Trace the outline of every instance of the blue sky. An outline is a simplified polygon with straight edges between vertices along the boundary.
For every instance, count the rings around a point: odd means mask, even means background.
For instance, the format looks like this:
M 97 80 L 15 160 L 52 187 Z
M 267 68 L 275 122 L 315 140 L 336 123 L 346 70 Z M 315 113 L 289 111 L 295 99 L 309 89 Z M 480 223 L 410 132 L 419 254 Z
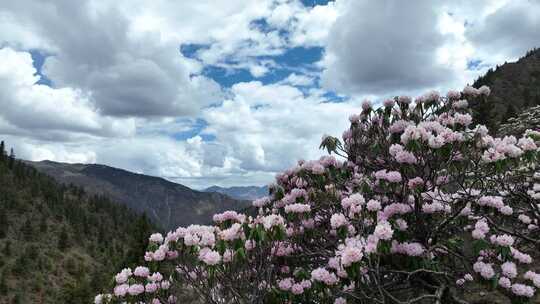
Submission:
M 459 89 L 495 65 L 514 60 L 536 45 L 540 11 L 539 3 L 501 0 L 475 1 L 422 1 L 406 2 L 350 0 L 323 1 L 311 0 L 206 1 L 150 2 L 139 0 L 61 2 L 53 1 L 20 0 L 16 3 L 0 3 L 0 90 L 5 95 L 0 101 L 0 135 L 25 159 L 106 164 L 137 172 L 159 176 L 197 188 L 210 186 L 261 185 L 271 182 L 277 173 L 295 164 L 298 159 L 312 159 L 320 156 L 319 141 L 324 134 L 339 136 L 347 128 L 348 116 L 357 112 L 366 97 L 376 103 L 389 96 L 404 94 L 415 96 L 429 90 Z

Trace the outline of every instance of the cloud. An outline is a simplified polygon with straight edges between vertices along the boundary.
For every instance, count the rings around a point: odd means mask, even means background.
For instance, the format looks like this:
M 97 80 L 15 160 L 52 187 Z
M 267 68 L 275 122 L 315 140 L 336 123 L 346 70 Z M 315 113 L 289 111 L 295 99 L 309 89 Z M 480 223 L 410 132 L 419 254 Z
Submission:
M 324 64 L 325 70 L 322 75 L 323 84 L 328 88 L 351 94 L 374 94 L 433 87 L 445 82 L 454 77 L 454 71 L 445 64 L 438 61 L 437 52 L 445 43 L 446 38 L 438 29 L 438 12 L 431 1 L 402 2 L 386 1 L 345 1 L 342 12 L 333 25 L 329 35 Z
M 415 94 L 425 90 L 463 87 L 490 66 L 519 56 L 538 42 L 535 36 L 538 25 L 538 4 L 504 0 L 474 1 L 418 1 L 412 2 L 349 0 L 336 0 L 324 5 L 305 6 L 299 0 L 155 1 L 131 0 L 105 1 L 41 1 L 22 0 L 0 2 L 0 133 L 21 157 L 35 160 L 48 159 L 59 161 L 101 163 L 137 172 L 164 177 L 197 188 L 217 184 L 227 186 L 269 183 L 276 173 L 296 163 L 297 159 L 314 159 L 325 153 L 317 149 L 323 133 L 339 136 L 348 126 L 347 116 L 360 110 L 359 101 L 367 95 L 375 101 L 395 93 Z M 41 84 L 29 51 L 46 56 L 41 72 L 53 81 L 51 86 Z M 471 61 L 482 63 L 474 69 L 468 68 Z
M 235 84 L 231 90 L 234 95 L 234 99 L 226 100 L 221 106 L 207 109 L 203 115 L 209 126 L 203 132 L 215 135 L 216 141 L 227 147 L 226 154 L 239 161 L 239 166 L 242 170 L 276 172 L 284 169 L 294 164 L 298 159 L 319 157 L 322 152 L 317 149 L 323 134 L 328 133 L 339 137 L 348 125 L 347 117 L 359 109 L 358 103 L 352 101 L 340 103 L 327 103 L 324 98 L 316 94 L 305 94 L 293 86 L 280 84 L 264 85 L 257 81 Z
M 30 29 L 32 33 L 50 43 L 46 48 L 52 51 L 52 56 L 47 57 L 42 72 L 59 88 L 67 87 L 82 90 L 100 112 L 106 115 L 147 117 L 189 115 L 195 114 L 202 108 L 218 100 L 221 95 L 219 85 L 212 80 L 196 74 L 200 71 L 201 67 L 198 63 L 183 57 L 179 51 L 179 44 L 161 41 L 159 32 L 138 33 L 132 30 L 131 21 L 121 10 L 87 1 L 83 2 L 63 1 L 47 2 L 20 1 L 0 4 L 0 9 L 3 15 L 11 16 L 10 20 L 14 27 Z M 9 43 L 13 37 L 0 37 Z
M 534 47 L 540 47 L 540 38 L 539 34 L 540 24 L 540 3 L 536 1 L 509 1 L 492 8 L 484 17 L 477 20 L 471 21 L 472 23 L 467 29 L 466 34 L 467 38 L 471 41 L 477 51 L 486 57 L 494 57 L 492 61 L 497 61 L 513 59 L 523 56 L 526 52 Z
M 300 74 L 292 73 L 286 78 L 284 79 L 279 83 L 285 84 L 289 84 L 293 86 L 310 86 L 314 84 L 314 80 L 312 77 Z
M 321 46 L 326 44 L 331 27 L 338 17 L 342 1 L 330 2 L 326 5 L 317 5 L 311 8 L 304 8 L 298 12 L 295 16 L 294 28 L 290 38 L 293 45 L 298 46 Z
M 32 137 L 44 140 L 63 141 L 71 141 L 82 138 L 95 137 L 103 137 L 132 136 L 135 131 L 135 125 L 133 119 L 119 119 L 103 116 L 97 111 L 87 97 L 80 91 L 69 88 L 55 89 L 44 85 L 36 84 L 39 79 L 33 66 L 30 54 L 25 52 L 18 52 L 10 48 L 1 48 L 0 54 L 0 97 L 2 108 L 0 115 L 0 133 Z

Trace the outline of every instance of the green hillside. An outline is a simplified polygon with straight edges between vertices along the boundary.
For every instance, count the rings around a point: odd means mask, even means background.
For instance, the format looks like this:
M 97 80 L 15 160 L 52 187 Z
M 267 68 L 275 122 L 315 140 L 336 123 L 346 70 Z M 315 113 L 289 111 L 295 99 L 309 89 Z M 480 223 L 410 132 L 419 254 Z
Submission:
M 498 131 L 499 126 L 522 111 L 528 108 L 540 105 L 540 49 L 533 49 L 517 61 L 509 63 L 505 63 L 493 69 L 488 70 L 486 74 L 480 77 L 474 82 L 473 87 L 478 88 L 484 85 L 490 86 L 491 92 L 486 103 L 471 104 L 475 122 L 486 125 L 494 132 Z
M 143 241 L 155 229 L 145 216 L 137 215 L 122 205 L 113 203 L 106 198 L 87 194 L 79 187 L 62 185 L 31 167 L 15 159 L 15 155 L 8 156 L 4 150 L 4 145 L 2 141 L 0 157 L 0 304 L 15 303 L 90 303 L 95 294 L 111 283 L 110 278 L 121 267 L 135 264 L 143 256 L 146 245 Z

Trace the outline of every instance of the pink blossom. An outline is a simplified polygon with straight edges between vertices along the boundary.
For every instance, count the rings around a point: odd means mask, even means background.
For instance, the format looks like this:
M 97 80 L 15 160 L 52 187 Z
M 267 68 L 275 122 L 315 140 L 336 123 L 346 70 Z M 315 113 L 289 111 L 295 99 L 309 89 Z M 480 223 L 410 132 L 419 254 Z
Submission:
M 127 282 L 128 278 L 132 275 L 132 273 L 131 269 L 127 268 L 125 268 L 119 273 L 115 276 L 115 280 L 117 284 L 121 284 Z
M 128 292 L 130 295 L 135 296 L 140 294 L 144 292 L 145 290 L 144 286 L 140 284 L 134 284 L 129 287 Z
M 152 234 L 149 239 L 152 242 L 160 244 L 162 243 L 164 239 L 162 235 L 163 234 L 157 233 L 153 234 Z
M 343 214 L 334 214 L 331 216 L 330 223 L 332 228 L 335 229 L 348 224 L 348 222 L 346 218 Z
M 199 255 L 199 259 L 203 262 L 208 265 L 214 265 L 218 264 L 221 260 L 221 257 L 219 253 L 208 248 L 204 248 L 200 250 Z
M 117 286 L 116 286 L 113 291 L 115 296 L 119 297 L 123 297 L 124 296 L 128 293 L 129 287 L 129 285 L 127 284 L 122 284 Z
M 395 103 L 394 99 L 386 99 L 383 101 L 383 105 L 386 107 L 393 107 Z
M 133 273 L 136 276 L 141 277 L 145 277 L 149 276 L 150 272 L 148 268 L 147 267 L 139 266 L 137 267 L 136 267 Z
M 337 298 L 336 298 L 334 302 L 334 304 L 346 304 L 347 302 L 345 298 L 341 297 Z
M 323 282 L 327 285 L 334 285 L 338 280 L 335 274 L 328 272 L 326 269 L 322 268 L 317 268 L 311 272 L 311 278 L 316 281 Z
M 415 155 L 411 152 L 403 150 L 404 151 L 397 152 L 395 156 L 395 158 L 398 163 L 411 164 L 416 164 L 418 161 Z
M 152 282 L 158 282 L 162 280 L 163 278 L 163 277 L 160 272 L 156 272 L 154 273 L 150 276 L 147 278 Z
M 362 109 L 365 111 L 367 111 L 371 109 L 372 107 L 372 105 L 370 101 L 366 99 L 362 103 Z
M 532 222 L 531 218 L 524 214 L 520 214 L 518 217 L 518 218 L 522 223 L 526 224 L 530 224 Z
M 448 91 L 447 96 L 448 99 L 453 100 L 457 100 L 461 97 L 461 93 L 459 91 L 451 90 L 452 91 Z
M 369 200 L 366 206 L 366 208 L 370 211 L 377 211 L 381 209 L 381 203 L 379 201 L 372 199 L 370 200 Z
M 455 114 L 454 115 L 454 119 L 456 124 L 460 124 L 464 126 L 469 126 L 472 122 L 472 116 L 469 114 L 463 114 L 457 113 Z
M 480 274 L 483 278 L 488 279 L 490 279 L 495 276 L 495 273 L 491 264 L 483 263 L 485 262 L 477 261 L 473 266 L 474 271 Z
M 303 293 L 304 291 L 304 287 L 299 283 L 295 283 L 290 289 L 293 294 L 298 295 Z
M 153 293 L 158 289 L 158 285 L 155 283 L 153 282 L 149 282 L 151 283 L 147 283 L 145 287 L 145 291 L 148 293 Z
M 507 247 L 512 246 L 514 243 L 514 239 L 512 236 L 505 234 L 504 235 L 500 235 L 496 236 L 495 235 L 491 237 L 491 242 L 495 244 L 500 246 Z
M 498 282 L 499 286 L 501 286 L 503 288 L 507 289 L 511 288 L 512 284 L 509 278 L 505 277 L 501 277 Z
M 425 248 L 420 243 L 414 242 L 410 242 L 398 243 L 397 241 L 393 241 L 392 243 L 391 252 L 396 253 L 402 254 L 410 256 L 420 256 L 425 252 Z
M 509 278 L 515 278 L 517 275 L 517 271 L 516 264 L 512 262 L 506 262 L 501 265 L 501 270 L 503 275 Z
M 252 202 L 252 205 L 255 207 L 261 207 L 265 206 L 270 202 L 270 198 L 268 197 L 264 197 L 257 199 Z
M 278 287 L 282 290 L 287 291 L 291 288 L 293 283 L 293 279 L 291 278 L 287 278 L 280 280 L 278 283 Z
M 213 217 L 213 221 L 217 223 L 221 223 L 229 220 L 231 221 L 235 221 L 241 223 L 245 222 L 245 215 L 241 214 L 239 214 L 235 211 L 226 211 L 224 212 L 219 214 L 215 214 Z
M 411 97 L 407 96 L 399 96 L 398 98 L 398 102 L 404 104 L 410 104 L 412 100 Z
M 452 105 L 452 107 L 456 109 L 460 109 L 467 108 L 468 106 L 468 101 L 466 100 L 456 100 Z
M 510 247 L 511 253 L 514 259 L 518 260 L 519 262 L 524 264 L 528 264 L 532 263 L 532 259 L 530 255 L 523 253 L 512 247 Z
M 519 140 L 517 145 L 524 151 L 534 151 L 538 149 L 538 148 L 533 139 L 531 138 L 526 137 L 519 139 Z
M 389 128 L 389 132 L 394 133 L 399 133 L 404 131 L 407 127 L 411 125 L 411 123 L 407 121 L 403 120 L 397 120 L 399 121 L 395 121 Z
M 499 208 L 499 212 L 500 212 L 504 215 L 511 215 L 513 214 L 513 210 L 510 206 L 506 205 Z
M 408 227 L 408 225 L 406 221 L 402 219 L 399 218 L 395 220 L 396 225 L 397 225 L 399 230 L 401 231 L 405 231 Z
M 386 221 L 380 221 L 375 228 L 374 235 L 378 238 L 384 240 L 389 240 L 391 239 L 393 234 L 393 230 L 391 227 L 390 223 Z
M 241 231 L 242 226 L 238 223 L 234 223 L 231 227 L 220 232 L 219 233 L 219 237 L 223 240 L 227 241 L 231 241 L 240 238 L 243 234 L 242 229 Z
M 478 93 L 481 95 L 489 96 L 491 91 L 489 87 L 484 85 L 485 86 L 481 86 L 478 90 Z
M 524 275 L 524 279 L 529 280 L 531 280 L 536 287 L 539 288 L 540 288 L 540 274 L 531 271 L 527 271 Z
M 344 267 L 347 267 L 354 263 L 359 261 L 363 258 L 363 254 L 361 249 L 357 247 L 349 246 L 348 246 L 342 251 L 341 260 L 341 261 Z
M 465 95 L 476 96 L 480 94 L 478 90 L 475 88 L 471 86 L 466 86 L 463 90 L 463 92 Z
M 514 294 L 518 296 L 531 298 L 532 297 L 534 296 L 534 292 L 535 292 L 534 288 L 530 286 L 522 284 L 513 284 L 511 289 Z
M 270 230 L 272 227 L 277 226 L 283 226 L 285 222 L 284 218 L 282 216 L 274 214 L 270 214 L 270 215 L 263 217 L 262 220 L 263 225 L 266 230 Z
M 408 187 L 412 189 L 415 189 L 423 186 L 424 184 L 424 182 L 422 178 L 420 177 L 416 177 L 414 178 L 409 180 L 408 183 Z

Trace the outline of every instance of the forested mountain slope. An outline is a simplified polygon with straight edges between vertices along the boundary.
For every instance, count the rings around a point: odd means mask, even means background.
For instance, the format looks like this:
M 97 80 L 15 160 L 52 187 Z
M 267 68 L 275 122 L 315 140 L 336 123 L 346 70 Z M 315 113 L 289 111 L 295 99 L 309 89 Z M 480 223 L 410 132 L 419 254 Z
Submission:
M 146 247 L 145 241 L 150 233 L 156 229 L 145 216 L 138 215 L 124 206 L 112 202 L 106 198 L 87 194 L 80 187 L 61 185 L 46 175 L 6 154 L 2 143 L 0 157 L 0 303 L 90 303 L 97 292 L 110 284 L 112 274 L 122 267 L 139 263 Z
M 202 224 L 211 222 L 213 214 L 229 210 L 239 210 L 249 205 L 248 201 L 233 199 L 223 194 L 197 191 L 183 185 L 171 182 L 162 178 L 135 173 L 120 169 L 98 164 L 71 164 L 48 161 L 28 162 L 38 170 L 53 177 L 59 182 L 66 184 L 71 183 L 83 188 L 90 193 L 105 195 L 115 201 L 123 204 L 138 212 L 144 212 L 154 222 L 167 230 L 175 229 L 179 226 L 186 226 L 192 224 Z
M 483 76 L 479 78 L 474 82 L 473 86 L 477 88 L 483 85 L 490 86 L 491 92 L 486 103 L 474 103 L 470 105 L 474 111 L 474 122 L 486 125 L 492 130 L 496 131 L 500 124 L 507 122 L 509 118 L 516 116 L 518 113 L 530 107 L 540 105 L 540 49 L 533 49 L 516 62 L 507 63 L 490 70 Z

